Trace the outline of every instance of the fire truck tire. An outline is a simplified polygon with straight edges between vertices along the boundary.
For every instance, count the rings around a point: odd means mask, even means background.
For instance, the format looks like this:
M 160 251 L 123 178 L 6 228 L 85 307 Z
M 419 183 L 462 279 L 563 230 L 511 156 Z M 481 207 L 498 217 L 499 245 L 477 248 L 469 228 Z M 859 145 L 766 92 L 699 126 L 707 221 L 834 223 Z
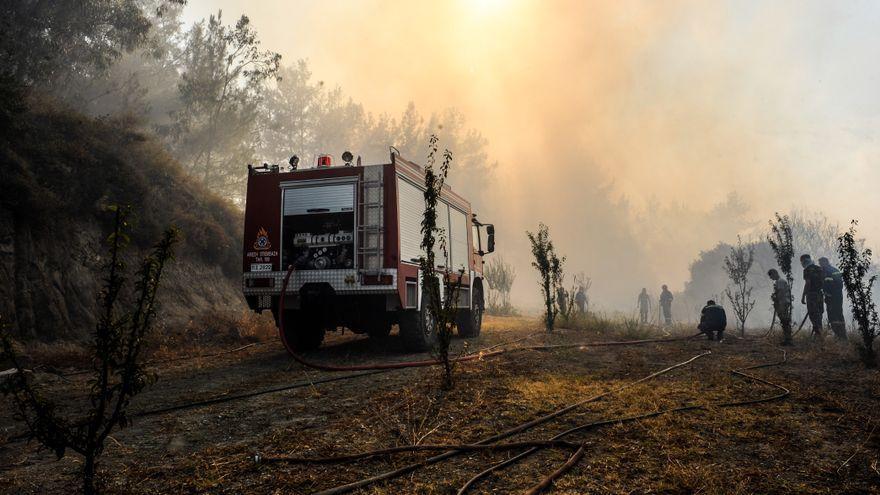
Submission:
M 421 310 L 407 310 L 403 311 L 400 317 L 399 328 L 399 333 L 405 349 L 410 352 L 423 352 L 431 349 L 437 341 L 437 334 L 435 320 L 429 308 L 430 307 L 429 294 L 424 290 L 422 297 Z
M 457 324 L 459 336 L 466 338 L 478 337 L 480 335 L 484 306 L 484 301 L 481 287 L 474 287 L 472 308 L 458 311 L 457 316 Z
M 287 343 L 293 351 L 298 352 L 315 350 L 319 348 L 323 340 L 325 332 L 318 320 L 307 314 L 304 314 L 298 311 L 285 311 L 284 324 L 285 322 L 284 336 Z

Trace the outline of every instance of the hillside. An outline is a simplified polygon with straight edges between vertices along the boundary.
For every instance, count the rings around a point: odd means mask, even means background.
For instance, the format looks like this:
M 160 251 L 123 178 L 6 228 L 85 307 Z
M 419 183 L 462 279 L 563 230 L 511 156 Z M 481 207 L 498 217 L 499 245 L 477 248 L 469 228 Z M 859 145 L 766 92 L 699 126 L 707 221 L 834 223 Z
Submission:
M 88 118 L 50 102 L 35 98 L 15 114 L 4 114 L 0 142 L 0 313 L 21 337 L 44 340 L 84 338 L 95 325 L 96 296 L 100 288 L 102 258 L 111 216 L 105 211 L 109 204 L 130 204 L 134 213 L 129 268 L 136 266 L 138 258 L 169 224 L 177 225 L 184 234 L 161 294 L 160 326 L 172 327 L 219 308 L 232 311 L 244 307 L 239 293 L 241 213 L 227 201 L 194 183 L 156 141 L 126 121 Z

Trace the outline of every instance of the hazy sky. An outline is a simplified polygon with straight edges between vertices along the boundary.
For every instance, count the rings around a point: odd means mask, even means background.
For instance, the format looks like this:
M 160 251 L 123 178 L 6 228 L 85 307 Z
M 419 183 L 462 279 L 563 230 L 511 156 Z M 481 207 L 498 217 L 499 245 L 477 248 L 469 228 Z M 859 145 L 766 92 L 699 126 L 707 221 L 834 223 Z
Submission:
M 489 139 L 491 155 L 499 161 L 498 181 L 489 193 L 498 209 L 499 230 L 522 274 L 529 270 L 522 231 L 543 220 L 550 224 L 573 270 L 583 270 L 598 277 L 595 287 L 612 284 L 615 270 L 626 271 L 628 283 L 646 285 L 667 281 L 677 290 L 686 278 L 688 261 L 720 239 L 698 239 L 662 252 L 632 253 L 647 260 L 608 259 L 619 247 L 596 216 L 610 216 L 615 203 L 594 198 L 597 185 L 608 185 L 613 198 L 625 197 L 636 211 L 650 204 L 680 204 L 695 210 L 708 210 L 734 190 L 752 207 L 750 214 L 762 226 L 774 211 L 800 207 L 822 211 L 843 222 L 857 216 L 870 239 L 880 239 L 880 165 L 880 64 L 880 4 L 875 2 L 659 1 L 447 0 L 283 1 L 190 0 L 185 13 L 190 21 L 222 9 L 227 22 L 246 12 L 261 36 L 264 47 L 280 52 L 288 64 L 305 57 L 317 78 L 338 86 L 371 111 L 399 114 L 410 100 L 424 113 L 455 106 Z M 671 225 L 672 233 L 689 231 L 689 224 Z

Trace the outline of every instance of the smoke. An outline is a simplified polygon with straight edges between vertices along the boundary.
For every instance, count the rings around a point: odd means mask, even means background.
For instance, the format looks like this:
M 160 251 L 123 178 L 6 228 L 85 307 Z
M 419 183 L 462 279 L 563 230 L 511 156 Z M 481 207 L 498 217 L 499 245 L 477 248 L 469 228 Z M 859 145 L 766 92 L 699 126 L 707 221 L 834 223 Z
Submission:
M 484 0 L 436 2 L 389 0 L 288 3 L 282 0 L 258 2 L 191 0 L 186 13 L 194 19 L 222 7 L 229 15 L 249 14 L 266 47 L 281 52 L 287 62 L 307 57 L 316 76 L 342 88 L 369 111 L 399 113 L 410 100 L 426 113 L 456 106 L 489 141 L 490 159 L 499 161 L 494 180 L 486 189 L 487 210 L 480 216 L 497 224 L 499 248 L 521 273 L 513 292 L 514 303 L 534 305 L 537 292 L 524 233 L 545 221 L 570 272 L 583 271 L 593 279 L 592 301 L 607 308 L 631 309 L 640 288 L 668 283 L 673 290 L 683 289 L 690 261 L 720 241 L 732 241 L 738 233 L 764 225 L 773 212 L 801 206 L 820 210 L 842 223 L 859 216 L 869 237 L 880 233 L 880 219 L 864 218 L 880 204 L 875 188 L 880 171 L 872 165 L 880 153 L 875 137 L 880 99 L 874 90 L 880 71 L 877 66 L 880 9 L 870 4 L 843 5 L 829 2 L 687 1 L 592 1 Z

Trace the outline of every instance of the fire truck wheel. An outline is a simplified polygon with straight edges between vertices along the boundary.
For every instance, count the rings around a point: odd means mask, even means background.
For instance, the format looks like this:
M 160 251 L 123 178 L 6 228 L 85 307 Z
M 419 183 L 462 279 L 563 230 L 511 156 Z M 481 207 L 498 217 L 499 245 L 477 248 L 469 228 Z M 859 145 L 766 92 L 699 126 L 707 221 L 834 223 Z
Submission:
M 478 337 L 481 331 L 484 303 L 482 289 L 475 286 L 473 296 L 473 305 L 472 309 L 467 309 L 458 311 L 457 316 L 457 324 L 459 336 L 467 338 Z
M 323 340 L 325 331 L 317 320 L 296 311 L 285 311 L 285 316 L 284 321 L 285 325 L 284 332 L 286 341 L 293 351 L 298 352 L 309 351 L 314 350 L 319 348 Z
M 404 347 L 407 351 L 414 352 L 421 352 L 429 350 L 433 347 L 437 340 L 437 336 L 435 319 L 432 313 L 429 309 L 430 305 L 429 294 L 423 290 L 421 310 L 407 310 L 403 311 L 400 317 L 399 330 Z

